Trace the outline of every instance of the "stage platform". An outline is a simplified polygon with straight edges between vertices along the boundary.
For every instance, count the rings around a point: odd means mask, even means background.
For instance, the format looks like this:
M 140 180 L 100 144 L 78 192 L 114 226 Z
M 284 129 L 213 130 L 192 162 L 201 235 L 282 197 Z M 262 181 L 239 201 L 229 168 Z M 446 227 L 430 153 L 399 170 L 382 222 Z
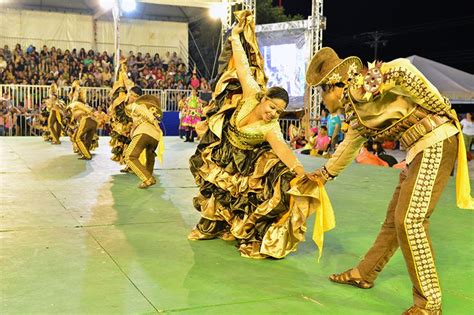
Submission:
M 314 218 L 310 218 L 307 240 L 299 246 L 298 251 L 281 260 L 252 260 L 240 257 L 234 243 L 217 240 L 190 242 L 186 236 L 200 217 L 191 204 L 197 190 L 188 168 L 188 157 L 194 152 L 195 144 L 183 143 L 178 137 L 166 137 L 165 165 L 155 165 L 155 173 L 158 183 L 148 190 L 137 190 L 138 178 L 131 174 L 121 174 L 119 165 L 111 161 L 108 138 L 102 138 L 92 161 L 78 160 L 67 139 L 55 147 L 38 137 L 0 137 L 1 161 L 0 262 L 1 314 L 150 314 L 161 312 L 176 314 L 398 314 L 412 305 L 411 286 L 401 254 L 397 252 L 377 281 L 374 289 L 366 290 L 334 284 L 326 280 L 329 274 L 346 270 L 355 265 L 373 241 L 385 216 L 385 210 L 398 178 L 398 170 L 371 166 L 352 165 L 340 178 L 326 185 L 336 213 L 337 227 L 326 234 L 324 255 L 318 264 L 316 247 L 310 239 Z M 431 230 L 443 292 L 444 314 L 474 314 L 474 212 L 455 208 L 455 181 L 451 179 L 432 218 Z M 307 169 L 314 169 L 325 161 L 303 155 L 302 160 Z

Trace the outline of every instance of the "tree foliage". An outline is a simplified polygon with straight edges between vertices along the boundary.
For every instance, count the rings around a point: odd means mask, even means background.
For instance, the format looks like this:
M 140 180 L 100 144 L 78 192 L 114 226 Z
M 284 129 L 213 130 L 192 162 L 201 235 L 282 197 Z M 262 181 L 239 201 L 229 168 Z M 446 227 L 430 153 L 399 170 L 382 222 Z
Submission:
M 274 6 L 271 0 L 256 0 L 256 11 L 257 15 L 256 20 L 257 24 L 262 24 L 277 23 L 295 20 L 301 20 L 305 18 L 301 15 L 289 15 L 285 14 L 283 7 Z

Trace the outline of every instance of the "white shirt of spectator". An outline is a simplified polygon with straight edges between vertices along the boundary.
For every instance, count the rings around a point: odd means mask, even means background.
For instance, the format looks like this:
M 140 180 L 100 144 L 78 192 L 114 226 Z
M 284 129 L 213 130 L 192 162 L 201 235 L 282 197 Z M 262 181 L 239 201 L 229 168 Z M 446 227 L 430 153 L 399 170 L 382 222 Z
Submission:
M 460 123 L 463 127 L 462 132 L 463 130 L 463 133 L 469 136 L 474 136 L 474 122 L 470 122 L 465 118 L 463 119 L 462 119 Z

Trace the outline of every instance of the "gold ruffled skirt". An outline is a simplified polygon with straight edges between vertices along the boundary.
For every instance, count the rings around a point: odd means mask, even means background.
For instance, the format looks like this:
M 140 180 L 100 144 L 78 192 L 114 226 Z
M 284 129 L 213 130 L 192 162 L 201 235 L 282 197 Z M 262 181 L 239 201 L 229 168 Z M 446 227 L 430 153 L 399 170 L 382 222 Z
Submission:
M 317 209 L 319 202 L 316 184 L 296 178 L 272 151 L 267 142 L 252 150 L 243 150 L 233 146 L 225 136 L 221 140 L 208 130 L 204 136 L 195 153 L 190 160 L 190 168 L 199 187 L 199 193 L 194 199 L 194 206 L 201 214 L 201 219 L 188 238 L 192 240 L 212 239 L 218 237 L 226 239 L 236 239 L 240 253 L 245 257 L 261 259 L 266 257 L 281 258 L 296 250 L 299 242 L 304 241 L 306 229 L 306 218 Z M 311 193 L 300 193 L 302 186 L 311 186 L 316 189 L 305 189 Z M 300 189 L 290 189 L 298 183 Z M 227 118 L 223 126 L 229 122 Z

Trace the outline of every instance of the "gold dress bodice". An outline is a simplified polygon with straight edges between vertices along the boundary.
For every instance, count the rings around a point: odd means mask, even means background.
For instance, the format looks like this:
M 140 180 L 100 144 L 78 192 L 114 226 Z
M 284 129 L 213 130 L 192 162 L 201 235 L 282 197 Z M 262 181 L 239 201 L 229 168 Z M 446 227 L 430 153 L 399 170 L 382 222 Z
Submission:
M 228 139 L 233 145 L 241 149 L 248 150 L 252 150 L 261 144 L 266 141 L 266 134 L 270 131 L 276 132 L 280 139 L 284 139 L 277 119 L 267 122 L 260 120 L 246 125 L 242 127 L 239 127 L 239 123 L 252 112 L 253 109 L 259 104 L 259 100 L 254 97 L 249 97 L 238 104 L 230 120 L 230 123 L 227 132 Z

